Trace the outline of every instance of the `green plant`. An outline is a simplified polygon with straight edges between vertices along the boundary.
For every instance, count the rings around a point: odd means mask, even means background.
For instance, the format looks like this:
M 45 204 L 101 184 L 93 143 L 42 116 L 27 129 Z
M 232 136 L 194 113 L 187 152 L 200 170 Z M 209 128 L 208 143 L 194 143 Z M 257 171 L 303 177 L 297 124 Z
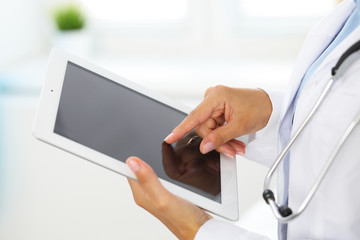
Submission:
M 82 29 L 84 26 L 85 22 L 85 18 L 83 13 L 79 7 L 75 5 L 71 4 L 72 5 L 67 5 L 61 6 L 54 10 L 54 11 L 53 15 L 58 29 L 63 31 L 70 30 Z

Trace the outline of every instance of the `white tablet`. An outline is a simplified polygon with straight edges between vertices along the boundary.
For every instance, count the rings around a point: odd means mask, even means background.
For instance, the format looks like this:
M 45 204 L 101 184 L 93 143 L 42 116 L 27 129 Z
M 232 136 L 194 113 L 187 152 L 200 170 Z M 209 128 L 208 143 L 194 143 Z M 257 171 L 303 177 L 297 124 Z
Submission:
M 170 145 L 162 141 L 187 115 L 189 108 L 164 96 L 123 78 L 83 60 L 57 49 L 53 49 L 50 56 L 47 75 L 41 94 L 40 102 L 33 128 L 33 133 L 36 138 L 74 154 L 110 170 L 131 178 L 137 179 L 125 163 L 126 159 L 130 156 L 138 156 L 149 164 L 154 170 L 165 187 L 171 192 L 215 214 L 230 220 L 238 220 L 238 211 L 236 161 L 214 151 L 205 155 L 199 153 L 199 146 L 201 138 L 192 132 L 176 143 Z

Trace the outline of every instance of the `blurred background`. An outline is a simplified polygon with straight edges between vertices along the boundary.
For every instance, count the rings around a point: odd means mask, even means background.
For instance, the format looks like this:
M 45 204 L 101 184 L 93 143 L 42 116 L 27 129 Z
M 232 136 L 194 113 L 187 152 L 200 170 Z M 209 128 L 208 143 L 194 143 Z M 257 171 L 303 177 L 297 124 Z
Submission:
M 193 107 L 197 105 L 208 87 L 219 84 L 237 87 L 253 87 L 282 89 L 286 88 L 291 71 L 305 35 L 311 27 L 338 4 L 339 0 L 256 0 L 80 0 L 76 1 L 54 0 L 0 0 L 0 240 L 32 239 L 176 239 L 154 218 L 134 204 L 126 178 L 33 139 L 31 132 L 31 127 L 47 65 L 47 60 L 51 47 L 59 47 L 131 80 Z M 276 238 L 276 224 L 266 206 L 261 202 L 261 187 L 267 168 L 238 157 L 240 218 L 235 224 Z

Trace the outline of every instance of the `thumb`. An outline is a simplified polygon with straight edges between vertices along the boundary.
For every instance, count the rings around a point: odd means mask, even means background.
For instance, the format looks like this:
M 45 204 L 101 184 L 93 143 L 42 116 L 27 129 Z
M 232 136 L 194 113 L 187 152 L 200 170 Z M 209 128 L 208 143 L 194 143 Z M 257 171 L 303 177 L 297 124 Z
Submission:
M 132 171 L 133 171 L 137 178 L 138 182 L 130 180 L 129 182 L 131 187 L 133 191 L 137 191 L 141 189 L 141 190 L 146 192 L 149 196 L 151 198 L 157 198 L 158 195 L 159 197 L 159 193 L 166 191 L 165 189 L 160 182 L 157 176 L 151 167 L 146 163 L 140 159 L 136 157 L 129 157 L 126 161 L 126 163 Z
M 204 138 L 200 145 L 200 151 L 204 154 L 205 154 L 211 151 L 220 147 L 231 140 L 235 138 L 244 134 L 244 132 L 239 125 L 234 122 L 230 122 L 209 132 Z

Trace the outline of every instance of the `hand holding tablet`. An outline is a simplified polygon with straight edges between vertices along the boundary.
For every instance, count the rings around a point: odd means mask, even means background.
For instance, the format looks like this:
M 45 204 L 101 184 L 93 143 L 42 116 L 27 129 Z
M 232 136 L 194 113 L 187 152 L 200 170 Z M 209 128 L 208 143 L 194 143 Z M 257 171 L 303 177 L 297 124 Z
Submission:
M 46 80 L 42 90 L 40 102 L 33 130 L 34 135 L 39 139 L 113 171 L 134 179 L 137 178 L 124 161 L 130 156 L 137 156 L 144 160 L 154 171 L 159 178 L 163 187 L 173 194 L 181 197 L 204 209 L 231 220 L 238 220 L 236 161 L 216 152 L 210 152 L 205 155 L 199 152 L 199 145 L 202 139 L 194 133 L 190 133 L 176 143 L 170 145 L 163 142 L 164 138 L 190 113 L 188 108 L 168 98 L 120 77 L 107 71 L 59 50 L 53 50 L 50 58 Z
M 193 239 L 201 226 L 212 217 L 203 210 L 186 200 L 171 193 L 164 188 L 150 166 L 136 157 L 132 157 L 127 160 L 127 163 L 137 176 L 138 181 L 128 179 L 134 198 L 135 202 L 158 219 L 179 239 Z

